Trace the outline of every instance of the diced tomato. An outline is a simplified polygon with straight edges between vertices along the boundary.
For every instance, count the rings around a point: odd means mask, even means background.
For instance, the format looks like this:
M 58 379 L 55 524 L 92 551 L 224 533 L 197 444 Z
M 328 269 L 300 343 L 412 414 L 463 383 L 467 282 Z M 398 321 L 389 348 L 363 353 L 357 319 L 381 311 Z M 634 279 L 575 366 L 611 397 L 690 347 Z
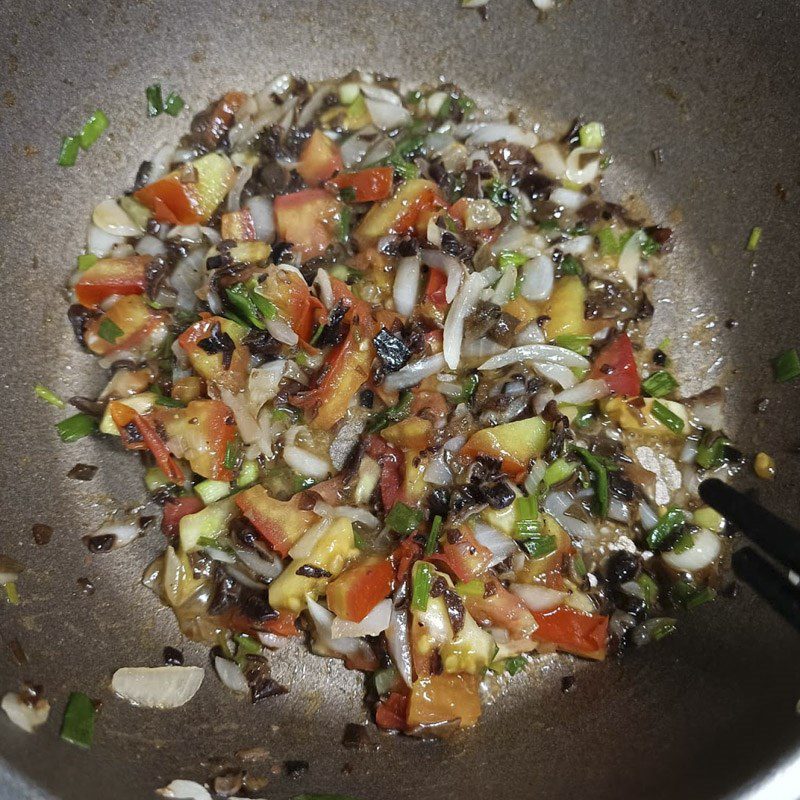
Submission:
M 397 692 L 391 692 L 386 698 L 381 700 L 376 707 L 375 720 L 378 727 L 384 730 L 389 730 L 404 731 L 406 728 L 406 719 L 408 703 L 408 697 L 404 694 Z
M 200 138 L 200 142 L 209 150 L 215 150 L 222 139 L 235 122 L 235 114 L 247 101 L 248 95 L 242 92 L 232 91 L 226 93 L 215 103 L 199 115 L 202 122 L 196 134 Z
M 75 291 L 78 302 L 86 307 L 95 308 L 107 298 L 114 295 L 144 294 L 146 282 L 146 269 L 151 257 L 136 255 L 122 258 L 107 258 L 101 259 L 83 273 L 75 286 Z
M 432 424 L 428 419 L 412 416 L 385 428 L 381 433 L 382 438 L 402 448 L 419 452 L 426 449 L 431 443 L 433 433 Z
M 394 570 L 390 561 L 386 559 L 375 558 L 366 560 L 346 570 L 328 585 L 326 593 L 328 607 L 338 617 L 358 623 L 382 600 L 391 594 L 394 575 Z
M 391 557 L 395 567 L 396 582 L 401 583 L 406 580 L 415 561 L 422 556 L 423 550 L 420 544 L 414 541 L 411 537 L 407 537 L 397 546 L 393 552 Z
M 173 224 L 201 224 L 207 221 L 228 193 L 235 176 L 234 167 L 226 155 L 214 152 L 205 155 L 134 192 L 134 199 L 151 209 L 158 221 Z
M 280 610 L 277 616 L 266 620 L 258 625 L 259 630 L 277 635 L 286 637 L 299 635 L 299 632 L 296 624 L 297 618 L 297 614 L 287 610 Z
M 630 339 L 625 332 L 615 337 L 599 352 L 594 361 L 589 377 L 595 379 L 599 378 L 604 380 L 613 394 L 628 397 L 637 396 L 641 393 L 640 386 L 640 379 Z
M 300 496 L 296 495 L 287 501 L 281 501 L 271 497 L 263 486 L 257 485 L 235 495 L 236 504 L 243 513 L 273 550 L 285 557 L 295 542 L 312 527 L 317 518 L 315 513 L 299 508 Z
M 479 624 L 489 627 L 498 627 L 507 630 L 513 640 L 529 636 L 536 627 L 536 620 L 531 612 L 517 596 L 509 591 L 495 578 L 491 578 L 484 581 L 485 589 L 484 594 L 479 596 L 469 595 L 464 599 L 468 611 Z
M 383 200 L 391 194 L 394 170 L 391 166 L 369 168 L 353 173 L 339 174 L 331 181 L 340 189 L 353 189 L 355 193 L 354 201 L 359 203 Z
M 458 200 L 449 208 L 448 213 L 451 218 L 459 223 L 462 227 L 465 225 L 466 215 L 468 208 L 468 199 L 463 197 Z
M 550 431 L 549 425 L 539 417 L 533 417 L 528 419 L 505 423 L 480 430 L 472 435 L 460 451 L 460 457 L 470 460 L 483 455 L 501 460 L 503 471 L 516 480 L 527 470 L 531 459 L 540 455 L 546 446 Z
M 447 305 L 445 293 L 447 281 L 447 277 L 443 271 L 434 268 L 430 268 L 425 296 L 426 300 L 435 306 L 441 308 Z
M 203 502 L 196 496 L 190 495 L 188 496 L 170 498 L 164 503 L 161 527 L 163 533 L 167 538 L 172 539 L 177 538 L 179 531 L 179 522 L 185 516 L 196 513 L 201 510 L 204 506 Z
M 211 385 L 219 389 L 224 388 L 236 393 L 244 388 L 247 380 L 249 357 L 247 350 L 241 343 L 246 332 L 242 327 L 228 319 L 201 313 L 201 319 L 187 328 L 177 340 L 181 348 L 186 354 L 193 368 Z M 222 333 L 227 334 L 235 344 L 229 365 L 226 367 L 223 353 L 208 353 L 198 344 L 211 336 L 217 325 Z
M 403 468 L 404 464 L 403 453 L 396 447 L 388 443 L 379 436 L 371 435 L 367 441 L 367 453 L 378 462 L 381 469 L 381 473 L 379 481 L 379 488 L 384 509 L 388 512 L 400 497 L 403 483 Z
M 597 660 L 603 660 L 606 655 L 609 617 L 600 615 L 591 615 L 576 610 L 568 606 L 563 605 L 551 611 L 545 612 L 537 612 L 533 614 L 538 626 L 533 635 L 534 640 L 555 644 L 559 650 Z
M 275 197 L 274 210 L 278 235 L 281 240 L 291 243 L 295 252 L 300 255 L 302 261 L 322 255 L 334 239 L 341 216 L 341 204 L 334 196 L 322 189 L 306 189 L 291 194 Z
M 459 581 L 468 581 L 484 573 L 491 563 L 492 557 L 491 551 L 476 540 L 474 535 L 466 526 L 458 530 L 459 538 L 454 542 L 450 541 L 454 536 L 445 535 L 442 546 L 443 562 Z
M 458 673 L 454 674 L 443 673 L 431 675 L 417 679 L 412 687 L 407 710 L 407 726 L 412 728 L 418 725 L 435 725 L 450 722 L 458 722 L 460 728 L 472 727 L 480 717 L 481 710 L 476 677 L 471 675 Z
M 208 479 L 230 481 L 234 475 L 224 464 L 228 446 L 235 439 L 237 430 L 233 414 L 226 404 L 218 400 L 203 399 L 191 401 L 185 408 L 176 409 L 158 407 L 150 415 L 154 421 L 160 422 L 170 438 L 180 440 L 184 446 L 185 454 L 194 472 Z
M 311 136 L 303 146 L 296 169 L 308 186 L 318 186 L 341 170 L 343 165 L 340 151 L 337 145 L 319 129 L 315 129 Z
M 125 295 L 117 299 L 102 316 L 89 321 L 86 328 L 86 339 L 88 348 L 97 355 L 104 356 L 116 352 L 137 353 L 145 358 L 152 355 L 167 335 L 167 312 L 151 309 L 140 295 Z M 112 323 L 111 330 L 113 337 L 109 337 L 108 322 Z
M 158 466 L 170 481 L 177 484 L 183 484 L 185 476 L 151 422 L 146 419 L 131 407 L 113 400 L 108 407 L 113 421 L 123 434 L 123 440 L 129 449 L 148 449 L 154 457 Z M 126 438 L 124 432 L 128 425 L 133 425 L 140 435 L 136 439 Z
M 221 219 L 221 235 L 223 240 L 250 241 L 257 240 L 254 223 L 249 209 L 240 209 L 242 210 L 222 214 Z
M 422 386 L 411 389 L 413 397 L 410 409 L 411 416 L 419 416 L 432 421 L 445 419 L 448 414 L 448 406 L 443 394 L 437 391 L 428 390 Z
M 308 342 L 314 333 L 316 320 L 316 315 L 325 308 L 320 301 L 311 294 L 308 286 L 301 276 L 294 272 L 270 269 L 264 282 L 260 288 L 260 292 L 276 305 L 280 313 L 284 317 L 301 340 Z

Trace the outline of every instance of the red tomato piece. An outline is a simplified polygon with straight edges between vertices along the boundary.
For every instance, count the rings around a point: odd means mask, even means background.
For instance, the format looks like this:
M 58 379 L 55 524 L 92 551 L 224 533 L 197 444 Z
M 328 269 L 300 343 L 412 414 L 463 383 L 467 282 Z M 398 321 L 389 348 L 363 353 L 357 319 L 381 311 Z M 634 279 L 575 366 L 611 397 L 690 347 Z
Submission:
M 489 627 L 495 626 L 507 630 L 513 640 L 529 636 L 536 627 L 536 620 L 531 612 L 517 596 L 509 591 L 495 578 L 491 578 L 483 582 L 486 588 L 482 596 L 469 595 L 465 599 L 465 604 L 469 612 L 479 624 Z
M 322 189 L 306 189 L 291 194 L 275 197 L 274 210 L 278 235 L 281 240 L 291 243 L 303 261 L 323 254 L 334 239 L 336 229 L 341 217 L 341 203 L 332 195 Z
M 403 453 L 396 447 L 388 443 L 379 436 L 371 435 L 367 443 L 367 453 L 378 462 L 381 469 L 379 488 L 384 509 L 388 512 L 400 497 L 403 483 L 403 472 L 404 460 Z
M 425 295 L 425 299 L 437 307 L 441 308 L 447 305 L 446 297 L 445 293 L 447 281 L 447 277 L 443 271 L 434 268 L 430 268 Z
M 468 581 L 484 573 L 491 563 L 492 557 L 491 551 L 479 543 L 468 528 L 463 527 L 457 531 L 459 537 L 456 542 L 449 541 L 456 536 L 445 534 L 442 550 L 442 560 L 459 581 Z
M 421 557 L 423 552 L 422 546 L 410 537 L 406 537 L 397 547 L 393 552 L 391 557 L 395 567 L 396 582 L 401 583 L 406 580 L 415 561 Z
M 161 526 L 162 532 L 167 538 L 172 539 L 177 537 L 179 533 L 179 522 L 185 516 L 199 512 L 204 506 L 203 502 L 197 497 L 191 495 L 183 497 L 177 497 L 169 498 L 165 503 L 163 509 L 163 514 Z
M 638 396 L 640 392 L 640 379 L 630 339 L 626 333 L 622 333 L 613 339 L 601 349 L 594 361 L 589 377 L 594 379 L 599 378 L 604 380 L 608 386 L 612 394 L 629 397 Z
M 346 570 L 328 585 L 326 592 L 327 603 L 330 610 L 340 618 L 356 622 L 361 622 L 375 606 L 391 594 L 394 575 L 394 569 L 388 559 L 373 558 L 362 562 Z
M 146 282 L 146 269 L 151 257 L 135 255 L 122 258 L 105 258 L 99 260 L 82 274 L 75 287 L 76 296 L 79 303 L 90 308 L 95 308 L 103 301 L 112 295 L 131 295 L 144 293 Z
M 340 150 L 334 142 L 320 130 L 316 129 L 303 147 L 297 167 L 297 171 L 309 186 L 318 186 L 341 170 L 343 165 Z
M 377 726 L 385 730 L 390 730 L 403 731 L 406 727 L 406 719 L 408 704 L 408 697 L 404 694 L 397 692 L 391 692 L 387 697 L 379 702 L 376 708 L 375 720 Z
M 391 194 L 394 171 L 392 167 L 375 167 L 366 169 L 353 173 L 340 174 L 335 177 L 332 182 L 339 189 L 353 189 L 355 194 L 354 202 L 370 202 L 384 199 Z
M 590 615 L 562 605 L 552 611 L 533 613 L 538 626 L 532 637 L 536 640 L 555 644 L 559 650 L 602 661 L 606 655 L 609 617 L 600 615 Z

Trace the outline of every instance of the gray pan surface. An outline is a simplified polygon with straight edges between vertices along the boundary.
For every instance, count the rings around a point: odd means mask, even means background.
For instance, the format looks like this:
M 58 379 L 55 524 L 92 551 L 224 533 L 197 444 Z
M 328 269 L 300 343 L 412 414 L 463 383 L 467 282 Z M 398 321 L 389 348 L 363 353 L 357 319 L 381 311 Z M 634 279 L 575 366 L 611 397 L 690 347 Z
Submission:
M 78 537 L 98 525 L 114 503 L 134 503 L 144 497 L 137 463 L 103 440 L 60 446 L 52 426 L 62 415 L 33 399 L 32 385 L 39 380 L 64 395 L 89 394 L 101 386 L 100 370 L 77 349 L 65 318 L 64 282 L 83 243 L 85 223 L 95 202 L 129 187 L 139 162 L 185 129 L 190 117 L 146 119 L 143 89 L 155 80 L 180 91 L 195 111 L 227 88 L 259 89 L 273 74 L 292 72 L 315 78 L 363 67 L 418 80 L 453 79 L 479 98 L 507 99 L 546 120 L 568 121 L 577 114 L 605 120 L 614 161 L 605 188 L 614 200 L 633 196 L 676 231 L 677 245 L 658 295 L 654 339 L 669 334 L 688 390 L 721 381 L 728 386 L 729 431 L 745 452 L 768 451 L 778 460 L 778 480 L 757 486 L 764 503 L 798 521 L 798 385 L 774 385 L 768 358 L 798 341 L 800 284 L 798 280 L 800 5 L 787 1 L 573 0 L 541 22 L 528 0 L 491 0 L 488 23 L 451 1 L 305 0 L 63 2 L 0 0 L 0 269 L 5 307 L 0 317 L 0 479 L 3 489 L 2 552 L 25 563 L 20 607 L 0 607 L 0 636 L 22 642 L 30 663 L 20 670 L 0 648 L 0 691 L 12 690 L 23 677 L 42 683 L 54 707 L 47 725 L 31 737 L 0 718 L 0 797 L 141 800 L 174 777 L 206 778 L 235 749 L 264 745 L 272 758 L 249 769 L 270 779 L 263 796 L 282 799 L 306 791 L 342 792 L 367 800 L 386 798 L 609 798 L 798 798 L 800 639 L 746 591 L 693 612 L 674 637 L 598 666 L 550 655 L 510 684 L 476 729 L 443 744 L 376 736 L 377 752 L 347 751 L 339 744 L 344 723 L 365 720 L 360 675 L 294 648 L 274 657 L 274 675 L 291 686 L 291 694 L 252 707 L 231 695 L 210 673 L 195 700 L 179 710 L 161 713 L 133 708 L 113 698 L 108 687 L 113 670 L 122 665 L 158 665 L 164 644 L 184 647 L 188 663 L 206 664 L 205 649 L 181 641 L 170 613 L 138 582 L 143 568 L 162 546 L 156 531 L 116 553 L 89 556 Z M 93 748 L 85 753 L 57 739 L 67 693 L 77 688 L 103 701 Z M 73 170 L 55 166 L 60 135 L 74 131 L 97 106 L 109 115 L 112 130 Z M 297 781 L 271 773 L 284 759 L 306 759 L 311 770 Z M 101 467 L 91 484 L 69 480 L 65 474 L 77 460 Z M 56 529 L 49 546 L 36 547 L 29 531 L 39 521 Z M 755 259 L 742 250 L 752 225 L 765 228 Z M 90 577 L 97 591 L 87 598 L 75 581 Z M 560 677 L 575 672 L 575 688 L 562 695 Z M 769 398 L 767 414 L 753 414 L 754 400 Z M 663 168 L 654 168 L 652 149 L 663 148 Z M 740 483 L 757 484 L 748 471 Z

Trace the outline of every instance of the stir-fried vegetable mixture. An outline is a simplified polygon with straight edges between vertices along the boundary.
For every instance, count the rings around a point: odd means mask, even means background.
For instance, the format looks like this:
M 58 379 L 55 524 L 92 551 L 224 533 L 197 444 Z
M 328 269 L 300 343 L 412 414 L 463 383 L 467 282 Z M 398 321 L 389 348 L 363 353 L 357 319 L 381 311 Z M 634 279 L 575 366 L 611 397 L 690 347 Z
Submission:
M 174 610 L 185 635 L 219 646 L 216 668 L 225 685 L 258 699 L 287 690 L 268 678 L 266 650 L 307 634 L 312 650 L 373 674 L 378 726 L 411 733 L 440 732 L 478 721 L 482 680 L 523 669 L 529 654 L 558 650 L 595 660 L 674 631 L 673 611 L 712 600 L 723 544 L 721 519 L 696 497 L 699 472 L 725 469 L 740 456 L 722 432 L 719 389 L 684 400 L 667 348 L 645 349 L 642 328 L 652 311 L 645 287 L 672 231 L 642 223 L 598 193 L 604 166 L 604 129 L 598 122 L 577 123 L 564 136 L 544 137 L 536 127 L 486 113 L 453 84 L 408 89 L 387 78 L 355 74 L 314 85 L 285 76 L 254 97 L 231 91 L 194 118 L 188 136 L 141 165 L 130 193 L 98 204 L 75 278 L 69 316 L 78 339 L 113 375 L 99 399 L 79 399 L 80 413 L 58 424 L 64 441 L 102 433 L 145 458 L 147 487 L 163 510 L 164 554 L 146 571 L 145 580 Z M 97 551 L 134 537 L 120 525 L 105 530 Z

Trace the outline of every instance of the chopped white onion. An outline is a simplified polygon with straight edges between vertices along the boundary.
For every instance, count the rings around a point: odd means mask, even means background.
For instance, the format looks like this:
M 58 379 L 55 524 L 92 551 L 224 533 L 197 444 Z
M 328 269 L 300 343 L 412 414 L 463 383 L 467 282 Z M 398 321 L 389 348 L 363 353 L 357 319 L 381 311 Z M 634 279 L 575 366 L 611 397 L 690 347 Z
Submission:
M 402 100 L 398 94 L 394 91 L 377 85 L 367 81 L 363 81 L 357 85 L 366 98 L 386 103 L 397 106 L 402 106 Z
M 518 547 L 514 540 L 495 528 L 484 523 L 478 520 L 471 520 L 470 524 L 473 530 L 477 542 L 492 552 L 492 558 L 489 566 L 494 566 L 499 563 L 518 552 Z
M 420 256 L 422 263 L 445 272 L 447 276 L 447 283 L 445 289 L 445 298 L 447 303 L 452 303 L 461 285 L 464 269 L 463 265 L 455 257 L 438 250 L 424 249 L 420 251 Z
M 557 403 L 564 403 L 578 405 L 584 404 L 603 397 L 607 396 L 610 392 L 608 385 L 604 379 L 588 379 L 573 387 L 556 394 L 555 399 Z
M 347 637 L 334 639 L 332 635 L 332 627 L 335 617 L 330 611 L 321 605 L 309 595 L 306 597 L 308 611 L 314 625 L 318 642 L 324 648 L 337 655 L 345 657 L 371 656 L 371 651 L 366 642 L 359 638 Z
M 260 433 L 259 425 L 257 420 L 249 408 L 243 393 L 235 394 L 225 387 L 220 390 L 220 396 L 222 400 L 232 411 L 240 434 L 245 444 L 250 444 L 256 441 Z
M 445 356 L 441 353 L 420 359 L 404 367 L 396 372 L 391 373 L 385 378 L 383 386 L 389 392 L 397 391 L 414 386 L 427 377 L 441 372 L 445 366 Z
M 249 163 L 244 163 L 239 168 L 234 182 L 228 194 L 226 207 L 228 212 L 234 212 L 239 210 L 241 206 L 241 194 L 245 186 L 252 176 L 253 172 L 253 165 Z
M 664 562 L 675 570 L 690 572 L 701 570 L 711 565 L 721 553 L 721 544 L 719 536 L 711 531 L 702 529 L 692 535 L 693 543 L 691 547 L 679 553 L 672 551 L 666 551 L 661 554 Z
M 112 677 L 111 688 L 120 697 L 133 705 L 147 708 L 168 709 L 180 707 L 192 699 L 199 689 L 204 679 L 204 669 L 194 666 L 163 666 L 154 668 L 140 667 L 119 668 Z
M 573 500 L 567 493 L 556 491 L 549 494 L 545 500 L 544 507 L 545 511 L 556 519 L 559 524 L 572 536 L 579 539 L 591 539 L 596 538 L 596 532 L 593 525 L 566 514 L 566 509 L 572 505 Z
M 489 337 L 483 337 L 462 344 L 461 356 L 468 359 L 484 359 L 487 357 L 497 355 L 506 351 L 503 346 Z
M 252 571 L 256 575 L 267 580 L 271 580 L 277 577 L 283 570 L 283 564 L 280 558 L 275 554 L 270 561 L 261 555 L 257 551 L 242 547 L 243 548 L 234 547 L 235 552 L 240 561 Z
M 439 453 L 430 459 L 425 470 L 424 477 L 424 482 L 439 486 L 447 486 L 453 484 L 453 476 L 451 471 L 444 460 L 443 453 Z
M 555 0 L 532 0 L 533 4 L 538 10 L 543 11 L 547 11 L 553 9 L 555 6 Z
M 510 591 L 520 598 L 531 611 L 538 612 L 546 611 L 555 608 L 563 603 L 567 596 L 566 592 L 560 591 L 543 586 L 517 583 L 512 583 L 509 587 Z
M 544 477 L 547 467 L 546 463 L 541 459 L 536 459 L 531 466 L 529 473 L 524 482 L 524 487 L 529 496 L 533 496 L 541 483 Z
M 595 150 L 583 147 L 578 147 L 571 151 L 566 160 L 566 167 L 565 176 L 571 182 L 578 185 L 583 186 L 593 181 L 599 173 L 600 167 L 600 154 Z M 597 156 L 589 161 L 588 156 Z
M 330 93 L 331 87 L 331 83 L 327 82 L 323 82 L 317 85 L 314 92 L 304 105 L 298 116 L 297 125 L 301 127 L 310 123 L 316 113 L 323 105 Z
M 143 232 L 142 228 L 132 220 L 128 214 L 121 208 L 115 199 L 109 198 L 99 203 L 94 209 L 92 217 L 93 224 L 106 233 L 117 237 L 138 236 Z
M 293 559 L 303 559 L 309 557 L 314 547 L 327 530 L 330 525 L 330 519 L 322 519 L 308 530 L 292 547 L 289 551 L 289 556 Z
M 88 226 L 87 235 L 87 251 L 91 254 L 101 258 L 107 257 L 115 246 L 124 242 L 124 237 L 110 234 L 102 230 L 94 224 Z
M 549 177 L 557 180 L 561 180 L 566 176 L 567 166 L 561 147 L 551 142 L 546 142 L 536 146 L 533 151 L 537 161 L 541 166 L 544 173 Z
M 559 243 L 558 247 L 564 254 L 573 255 L 584 255 L 589 252 L 593 245 L 594 238 L 590 235 L 582 235 L 566 241 Z
M 473 311 L 479 295 L 486 285 L 485 278 L 478 273 L 471 273 L 467 277 L 455 298 L 447 316 L 444 327 L 443 346 L 443 354 L 449 369 L 457 369 L 461 358 L 461 351 L 464 333 L 465 318 Z
M 318 501 L 313 508 L 314 513 L 323 518 L 345 518 L 372 528 L 377 528 L 380 524 L 380 520 L 368 511 L 366 509 L 352 506 L 332 506 L 322 501 Z
M 350 168 L 359 162 L 366 154 L 370 146 L 369 142 L 357 134 L 347 138 L 341 146 L 340 151 L 344 167 Z
M 503 140 L 510 143 L 522 145 L 531 148 L 536 147 L 539 138 L 532 131 L 523 129 L 518 126 L 506 123 L 490 123 L 479 124 L 475 127 L 475 131 L 468 137 L 466 144 L 468 148 L 474 148 L 481 145 Z
M 126 546 L 141 535 L 141 529 L 139 525 L 136 521 L 126 522 L 115 522 L 111 521 L 104 524 L 92 534 L 82 537 L 86 539 L 100 537 L 111 536 L 114 538 L 110 549 L 118 549 Z
M 499 306 L 505 305 L 510 299 L 516 285 L 517 275 L 517 270 L 513 268 L 506 268 L 494 288 L 491 302 Z
M 332 640 L 347 638 L 370 636 L 376 636 L 384 632 L 389 625 L 392 611 L 392 600 L 387 598 L 377 603 L 365 617 L 359 623 L 335 617 L 331 626 L 331 636 Z
M 393 299 L 396 311 L 403 316 L 410 316 L 413 312 L 416 305 L 420 282 L 420 263 L 417 256 L 408 256 L 400 259 L 396 268 L 393 289 Z
M 324 479 L 329 476 L 332 470 L 330 462 L 304 449 L 292 445 L 284 447 L 283 458 L 287 465 L 293 470 L 299 474 L 308 476 L 320 480 Z
M 274 218 L 273 201 L 263 196 L 253 196 L 247 202 L 246 207 L 249 211 L 252 219 L 256 237 L 259 240 L 270 242 L 275 238 L 275 222 Z
M 450 94 L 442 91 L 432 93 L 428 98 L 426 102 L 429 113 L 433 116 L 437 115 Z
M 33 733 L 35 729 L 45 723 L 48 719 L 50 708 L 49 702 L 41 698 L 32 703 L 28 703 L 17 692 L 8 692 L 3 697 L 0 706 L 14 724 L 28 733 Z
M 639 504 L 639 511 L 640 521 L 644 530 L 648 531 L 653 529 L 658 522 L 658 516 L 654 510 L 643 500 Z
M 588 368 L 590 362 L 579 354 L 567 348 L 544 344 L 531 344 L 511 348 L 500 354 L 489 359 L 480 366 L 480 370 L 498 369 L 516 363 L 529 360 L 539 362 L 560 364 L 567 367 Z
M 569 189 L 562 187 L 558 187 L 551 192 L 550 197 L 551 201 L 568 210 L 575 211 L 579 209 L 588 199 L 587 195 L 580 191 Z
M 533 321 L 523 328 L 517 335 L 515 340 L 517 345 L 536 344 L 543 344 L 546 340 L 544 332 L 537 322 Z
M 186 257 L 179 260 L 169 279 L 172 286 L 177 293 L 176 304 L 177 308 L 184 311 L 192 311 L 197 303 L 196 291 L 200 288 L 204 277 L 204 255 L 201 247 L 189 253 Z M 184 361 L 186 357 L 182 348 L 178 347 Z
M 552 383 L 555 383 L 564 389 L 569 389 L 577 384 L 577 379 L 571 369 L 562 365 L 543 362 L 534 362 L 533 367 L 536 373 Z
M 625 244 L 619 257 L 618 264 L 618 270 L 626 282 L 634 291 L 637 289 L 639 272 L 641 265 L 641 246 L 644 236 L 643 231 L 636 231 Z
M 626 524 L 630 522 L 630 510 L 627 504 L 618 498 L 614 497 L 611 497 L 609 502 L 608 517 L 613 520 Z
M 326 270 L 319 268 L 314 280 L 314 286 L 316 286 L 319 297 L 326 309 L 330 310 L 334 302 L 334 297 L 330 277 Z
M 372 122 L 380 129 L 387 131 L 393 130 L 407 125 L 411 119 L 410 113 L 401 105 L 374 99 L 367 97 L 365 101 Z
M 163 242 L 156 237 L 146 234 L 140 238 L 136 245 L 135 249 L 138 254 L 153 256 L 153 257 L 161 255 L 166 252 L 166 248 Z
M 249 692 L 249 687 L 244 675 L 236 663 L 217 655 L 214 660 L 215 669 L 221 681 L 226 687 L 239 694 L 245 694 Z
M 411 686 L 413 681 L 410 639 L 408 627 L 408 612 L 403 608 L 398 608 L 393 605 L 390 621 L 386 631 L 387 648 L 402 678 L 407 685 Z
M 174 800 L 212 800 L 210 793 L 201 785 L 193 781 L 179 779 L 173 781 L 165 787 L 156 790 L 160 796 Z
M 299 341 L 299 337 L 287 323 L 281 319 L 266 320 L 266 327 L 270 334 L 279 342 L 292 346 L 296 345 Z
M 249 406 L 252 413 L 257 413 L 265 403 L 274 398 L 278 392 L 280 383 L 286 370 L 286 360 L 275 360 L 251 371 L 248 380 L 248 396 Z
M 522 281 L 520 291 L 525 298 L 532 301 L 540 301 L 549 299 L 552 293 L 554 282 L 554 266 L 551 258 L 541 255 L 527 262 L 522 268 Z

